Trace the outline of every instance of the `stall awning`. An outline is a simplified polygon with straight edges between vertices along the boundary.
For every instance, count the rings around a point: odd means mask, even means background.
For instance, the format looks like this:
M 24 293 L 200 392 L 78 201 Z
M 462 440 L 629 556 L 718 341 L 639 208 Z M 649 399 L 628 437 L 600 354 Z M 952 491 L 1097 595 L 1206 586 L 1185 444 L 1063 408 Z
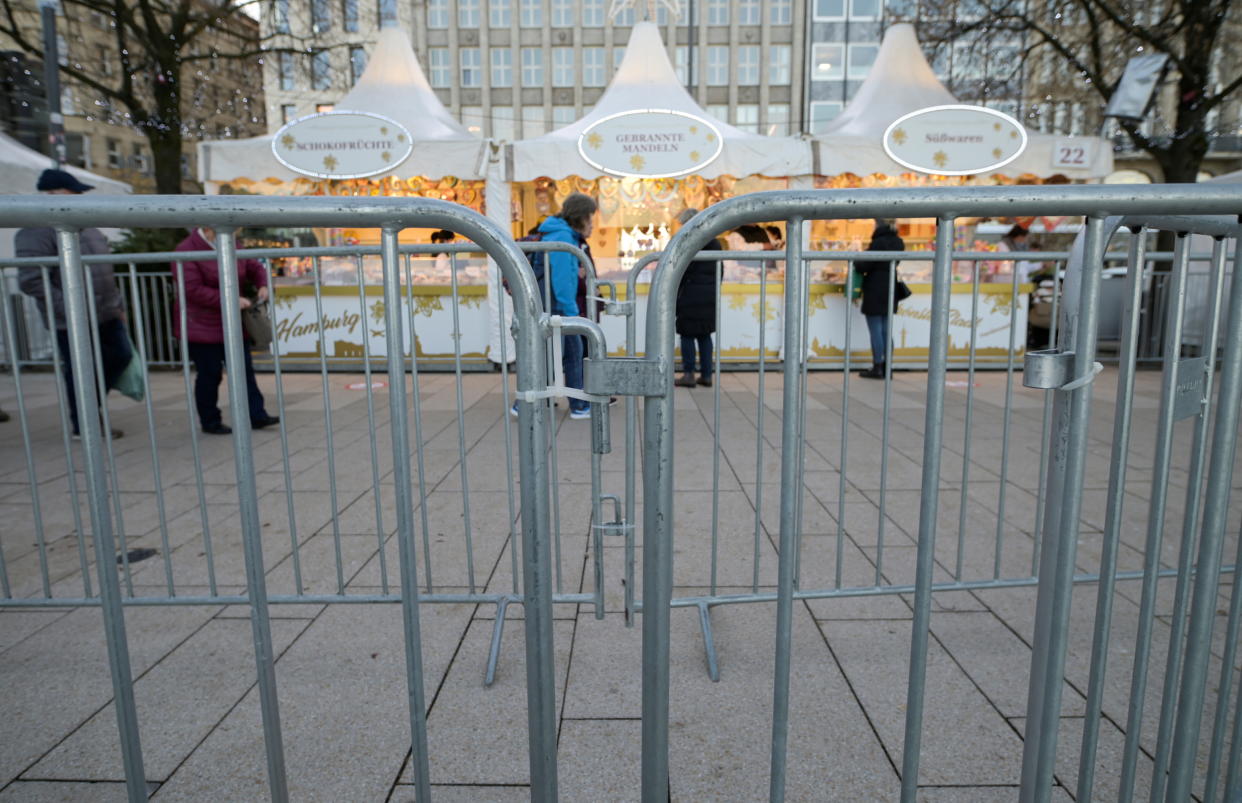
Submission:
M 51 158 L 28 147 L 6 134 L 0 132 L 0 167 L 3 171 L 5 188 L 4 193 L 25 194 L 36 192 L 36 182 L 43 171 L 54 166 Z M 101 194 L 130 194 L 133 188 L 127 183 L 108 178 L 74 166 L 62 167 L 84 183 L 95 187 L 94 192 Z
M 648 20 L 634 26 L 622 63 L 598 103 L 578 121 L 543 136 L 514 143 L 510 180 L 529 181 L 541 177 L 558 179 L 573 176 L 595 178 L 605 175 L 583 159 L 578 150 L 578 140 L 583 131 L 598 121 L 621 112 L 650 109 L 677 111 L 712 120 L 722 134 L 723 146 L 721 155 L 697 174 L 707 179 L 727 175 L 739 177 L 753 175 L 780 176 L 804 175 L 811 173 L 811 154 L 808 142 L 798 137 L 772 137 L 749 133 L 712 118 L 694 100 L 679 82 L 656 25 Z
M 818 174 L 831 176 L 849 173 L 862 176 L 874 174 L 898 175 L 909 170 L 889 158 L 882 145 L 883 136 L 889 125 L 903 115 L 932 106 L 961 103 L 939 80 L 925 58 L 912 25 L 902 22 L 887 29 L 873 66 L 853 99 L 815 142 L 818 153 Z M 1058 173 L 1072 179 L 1092 179 L 1105 177 L 1113 171 L 1112 144 L 1098 137 L 1073 137 L 1074 143 L 1085 148 L 1092 155 L 1085 167 L 1073 168 L 1053 165 L 1058 142 L 1065 143 L 1071 138 L 1028 132 L 1029 140 L 1024 154 L 994 173 L 1014 177 L 1029 174 L 1043 179 Z
M 391 172 L 374 178 L 387 176 L 440 178 L 446 176 L 474 179 L 483 178 L 480 166 L 484 141 L 471 134 L 454 119 L 435 94 L 425 77 L 405 33 L 395 28 L 386 28 L 381 31 L 364 73 L 350 92 L 333 106 L 338 111 L 360 111 L 380 114 L 395 120 L 411 132 L 415 147 L 410 157 Z M 199 144 L 199 179 L 205 182 L 226 182 L 240 179 L 289 181 L 302 177 L 280 164 L 272 154 L 271 134 L 247 139 L 210 141 Z

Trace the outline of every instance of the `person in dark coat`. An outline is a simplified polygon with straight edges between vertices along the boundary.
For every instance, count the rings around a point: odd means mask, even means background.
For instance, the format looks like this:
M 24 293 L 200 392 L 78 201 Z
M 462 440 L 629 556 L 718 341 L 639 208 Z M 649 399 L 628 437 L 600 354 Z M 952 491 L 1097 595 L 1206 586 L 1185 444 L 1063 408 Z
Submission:
M 113 388 L 134 356 L 126 330 L 123 300 L 116 283 L 113 265 L 106 263 L 85 264 L 94 301 L 98 340 L 106 391 Z M 78 438 L 80 430 L 60 269 L 48 271 L 48 284 L 51 294 L 53 320 L 48 321 L 43 273 L 39 268 L 24 267 L 19 270 L 19 285 L 23 293 L 34 299 L 45 324 L 54 332 L 60 354 L 73 435 Z M 19 230 L 15 236 L 15 256 L 20 257 L 56 257 L 60 252 L 56 233 L 51 227 L 32 227 Z M 65 170 L 47 169 L 41 174 L 37 184 L 38 191 L 51 195 L 76 195 L 94 189 Z M 85 228 L 79 234 L 81 255 L 111 254 L 109 242 L 98 228 Z M 96 407 L 101 403 L 94 388 L 86 391 Z M 112 428 L 111 435 L 114 440 L 123 436 L 122 430 Z
M 683 276 L 679 288 L 676 305 L 676 330 L 681 339 L 683 374 L 676 382 L 678 386 L 693 387 L 697 384 L 694 375 L 697 345 L 699 370 L 698 385 L 711 387 L 713 371 L 713 347 L 712 338 L 716 325 L 716 283 L 720 263 L 716 261 L 692 261 Z M 676 219 L 683 225 L 699 213 L 697 209 L 686 209 Z M 713 238 L 702 250 L 722 250 L 719 242 Z
M 885 378 L 890 336 L 890 312 L 897 312 L 897 302 L 894 293 L 891 311 L 888 305 L 891 285 L 894 278 L 894 263 L 889 260 L 866 261 L 855 262 L 855 269 L 861 277 L 861 311 L 866 319 L 869 332 L 873 357 L 873 367 L 859 372 L 862 377 L 880 379 Z M 904 241 L 899 237 L 892 220 L 876 219 L 874 231 L 867 251 L 904 251 Z
M 218 394 L 225 363 L 224 335 L 217 260 L 174 262 L 174 282 L 178 271 L 183 272 L 186 309 L 186 326 L 181 335 L 187 341 L 188 353 L 196 368 L 195 403 L 202 431 L 207 434 L 229 435 L 233 430 L 223 423 L 218 403 Z M 258 387 L 248 347 L 244 353 L 250 420 L 252 428 L 260 429 L 278 423 L 280 418 L 267 414 L 263 397 Z M 268 299 L 267 274 L 258 260 L 242 259 L 237 261 L 240 286 L 250 285 L 256 289 L 259 304 Z M 214 231 L 194 229 L 177 247 L 177 251 L 214 251 Z M 180 308 L 176 300 L 172 317 L 180 329 Z M 252 301 L 243 296 L 236 300 L 242 309 L 250 308 Z

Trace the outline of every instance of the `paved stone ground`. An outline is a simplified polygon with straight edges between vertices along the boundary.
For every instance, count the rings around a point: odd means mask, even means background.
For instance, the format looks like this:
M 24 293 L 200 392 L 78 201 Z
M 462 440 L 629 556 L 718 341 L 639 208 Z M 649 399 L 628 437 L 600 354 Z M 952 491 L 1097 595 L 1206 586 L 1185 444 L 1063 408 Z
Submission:
M 298 800 L 413 800 L 400 607 L 392 604 L 274 605 L 272 629 L 291 797 Z M 380 504 L 374 495 L 366 394 L 346 387 L 360 376 L 330 376 L 333 451 L 328 450 L 319 376 L 289 375 L 284 383 L 292 492 L 287 492 L 279 432 L 256 432 L 255 443 L 269 593 L 295 594 L 293 543 L 306 593 L 373 594 L 398 581 L 386 390 L 375 394 Z M 147 776 L 157 800 L 258 800 L 267 793 L 248 609 L 216 604 L 126 609 Z M 893 800 L 899 788 L 911 614 L 907 595 L 810 601 L 795 605 L 789 800 Z M 839 567 L 844 587 L 913 583 L 926 375 L 902 372 L 894 379 L 886 485 L 881 492 L 883 383 L 851 380 L 845 483 L 841 485 L 842 376 L 811 374 L 801 584 L 804 589 L 833 587 Z M 110 681 L 97 608 L 0 609 L 0 801 L 124 799 Z M 1035 590 L 1014 588 L 939 594 L 934 601 L 920 787 L 927 801 L 1013 801 L 1019 779 Z M 719 521 L 717 584 L 722 593 L 774 587 L 779 513 L 780 376 L 767 376 L 762 447 L 756 455 L 758 374 L 737 372 L 722 381 L 718 508 L 713 509 L 712 391 L 677 389 L 676 596 L 710 591 L 712 516 Z M 206 507 L 200 507 L 181 376 L 156 373 L 151 384 L 160 464 L 156 483 L 143 406 L 113 398 L 114 423 L 129 433 L 115 447 L 127 546 L 156 548 L 157 556 L 131 566 L 134 595 L 166 596 L 169 571 L 178 597 L 209 594 L 203 521 L 209 526 L 218 594 L 245 591 L 231 439 L 199 441 Z M 719 606 L 711 613 L 722 678 L 709 681 L 696 611 L 678 608 L 672 615 L 672 797 L 678 801 L 765 799 L 768 783 L 774 605 Z M 966 453 L 966 373 L 949 376 L 937 547 L 937 580 L 988 578 L 1031 574 L 1043 397 L 1015 382 L 1007 466 L 1002 468 L 1005 374 L 978 375 Z M 522 611 L 510 609 L 495 685 L 482 684 L 495 607 L 445 604 L 421 608 L 432 775 L 437 801 L 528 799 Z M 627 628 L 623 608 L 624 549 L 612 538 L 604 550 L 607 614 L 598 622 L 589 606 L 559 606 L 556 633 L 561 797 L 576 801 L 638 799 L 640 743 L 640 628 Z M 464 539 L 468 488 L 474 587 L 496 592 L 513 590 L 500 376 L 467 376 L 463 385 L 465 466 L 459 458 L 456 392 L 451 374 L 422 377 L 426 507 L 435 591 L 467 591 L 472 581 Z M 53 383 L 47 374 L 24 377 L 52 589 L 61 598 L 83 594 Z M 0 532 L 14 597 L 42 594 L 32 501 L 18 425 L 0 425 Z M 560 419 L 558 458 L 562 590 L 590 591 L 588 423 Z M 1138 621 L 1139 586 L 1118 585 L 1096 781 L 1097 799 L 1115 799 Z M 1074 593 L 1055 799 L 1071 799 L 1075 788 L 1097 590 L 1084 584 Z M 1139 375 L 1119 563 L 1122 571 L 1142 568 L 1160 375 Z M 1097 380 L 1078 556 L 1082 572 L 1098 571 L 1108 480 L 1115 372 Z M 1142 737 L 1138 798 L 1149 789 L 1174 585 L 1161 581 Z M 1194 425 L 1176 428 L 1163 563 L 1176 564 Z M 622 406 L 615 409 L 604 491 L 622 492 Z M 1209 682 L 1209 718 L 1219 677 L 1225 617 L 1220 615 Z M 1234 563 L 1242 495 L 1234 491 L 1225 562 Z M 1001 484 L 1005 488 L 1002 553 L 996 558 Z M 0 403 L 13 412 L 12 378 L 5 378 Z M 275 410 L 273 377 L 259 378 Z M 1228 609 L 1230 586 L 1226 577 L 1218 608 Z M 165 542 L 155 488 L 162 489 Z M 764 528 L 755 546 L 756 504 Z

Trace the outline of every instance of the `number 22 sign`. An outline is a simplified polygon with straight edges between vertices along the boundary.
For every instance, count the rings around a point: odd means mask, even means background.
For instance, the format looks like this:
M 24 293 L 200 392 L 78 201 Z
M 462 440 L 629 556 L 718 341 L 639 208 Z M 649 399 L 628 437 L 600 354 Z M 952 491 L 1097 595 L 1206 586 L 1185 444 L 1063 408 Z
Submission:
M 1096 143 L 1084 138 L 1060 138 L 1055 140 L 1052 155 L 1051 167 L 1056 168 L 1079 169 L 1087 169 L 1091 167 L 1095 159 L 1095 153 Z

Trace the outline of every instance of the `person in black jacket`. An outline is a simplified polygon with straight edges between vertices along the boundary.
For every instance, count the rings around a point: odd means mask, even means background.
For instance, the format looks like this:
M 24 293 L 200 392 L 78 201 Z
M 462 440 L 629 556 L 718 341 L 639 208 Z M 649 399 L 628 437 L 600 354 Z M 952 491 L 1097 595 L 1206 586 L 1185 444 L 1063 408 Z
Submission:
M 681 337 L 683 374 L 674 384 L 685 387 L 694 387 L 696 383 L 694 375 L 697 345 L 700 371 L 697 384 L 710 387 L 713 373 L 713 349 L 712 338 L 716 325 L 716 285 L 719 261 L 692 261 L 683 276 L 679 288 L 676 305 L 676 331 Z M 683 225 L 699 213 L 697 209 L 686 209 L 676 219 Z M 702 249 L 720 251 L 722 246 L 714 238 Z
M 886 376 L 886 361 L 889 348 L 890 332 L 890 310 L 888 305 L 894 274 L 894 263 L 889 260 L 876 261 L 859 261 L 855 263 L 855 269 L 861 277 L 861 310 L 867 321 L 873 357 L 873 366 L 860 372 L 860 377 L 882 379 Z M 904 251 L 904 245 L 891 220 L 876 219 L 874 231 L 867 251 Z M 897 304 L 894 292 L 891 312 L 896 312 Z

